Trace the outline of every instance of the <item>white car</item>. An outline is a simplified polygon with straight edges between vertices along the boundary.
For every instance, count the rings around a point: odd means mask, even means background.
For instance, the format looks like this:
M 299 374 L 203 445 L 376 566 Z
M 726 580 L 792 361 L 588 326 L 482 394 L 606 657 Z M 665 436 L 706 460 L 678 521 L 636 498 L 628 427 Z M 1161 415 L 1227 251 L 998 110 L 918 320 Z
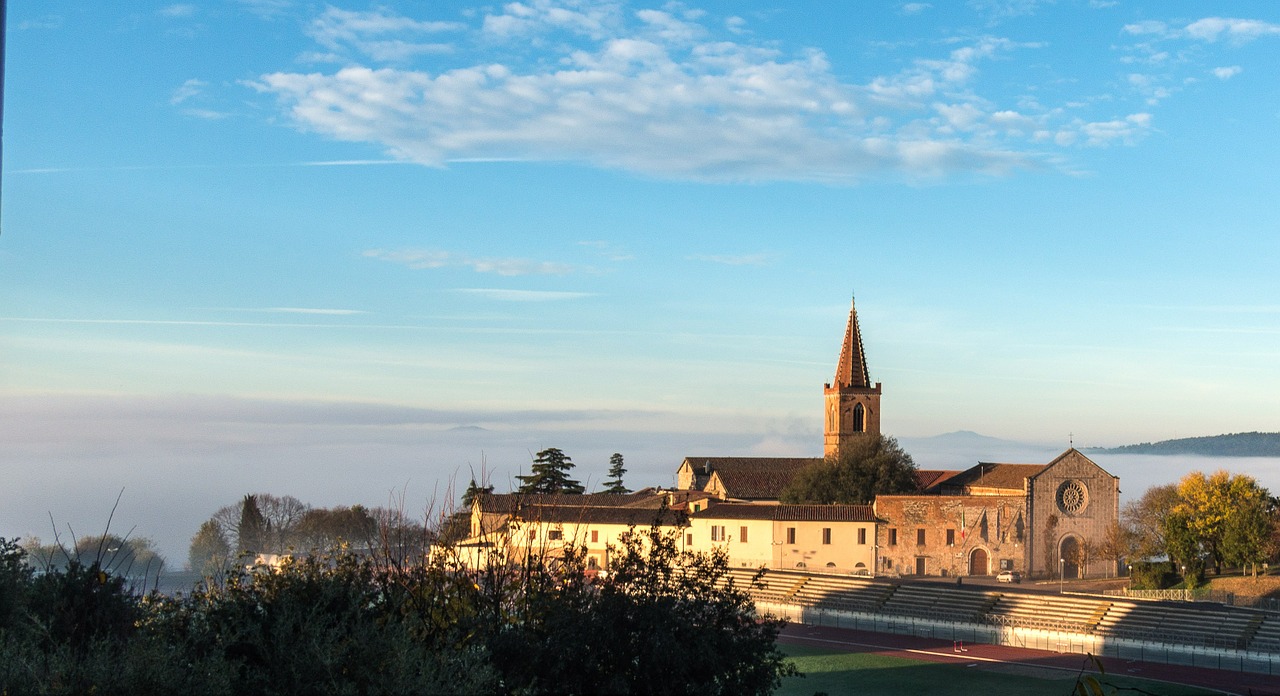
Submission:
M 997 582 L 1006 583 L 1020 583 L 1022 579 L 1020 572 L 1010 570 L 1006 570 L 999 573 L 996 578 Z

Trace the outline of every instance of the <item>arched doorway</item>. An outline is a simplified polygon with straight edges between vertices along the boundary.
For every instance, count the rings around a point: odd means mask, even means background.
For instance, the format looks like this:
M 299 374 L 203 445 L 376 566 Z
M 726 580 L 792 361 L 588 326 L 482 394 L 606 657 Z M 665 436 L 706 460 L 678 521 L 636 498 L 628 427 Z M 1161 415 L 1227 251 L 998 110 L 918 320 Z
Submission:
M 1082 559 L 1080 543 L 1078 538 L 1074 536 L 1065 536 L 1060 543 L 1059 555 L 1063 579 L 1076 579 L 1081 577 L 1081 567 Z
M 976 548 L 971 552 L 969 560 L 969 575 L 974 576 L 985 576 L 989 574 L 989 558 L 987 553 L 984 549 Z

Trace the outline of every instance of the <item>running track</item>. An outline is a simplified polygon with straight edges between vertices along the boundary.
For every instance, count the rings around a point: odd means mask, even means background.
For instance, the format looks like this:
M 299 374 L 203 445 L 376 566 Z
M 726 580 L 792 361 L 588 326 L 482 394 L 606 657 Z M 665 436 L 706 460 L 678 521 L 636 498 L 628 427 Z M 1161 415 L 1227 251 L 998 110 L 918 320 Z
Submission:
M 779 642 L 843 650 L 849 652 L 868 652 L 923 661 L 968 664 L 983 662 L 1006 663 L 1079 672 L 1086 656 L 1078 654 L 1062 654 L 1048 651 L 984 644 L 965 644 L 966 653 L 956 653 L 951 641 L 905 635 L 879 633 L 793 623 L 786 626 L 779 636 Z M 1184 666 L 1122 660 L 1117 658 L 1101 658 L 1108 675 L 1125 675 L 1203 687 L 1241 696 L 1280 696 L 1280 676 L 1214 670 Z

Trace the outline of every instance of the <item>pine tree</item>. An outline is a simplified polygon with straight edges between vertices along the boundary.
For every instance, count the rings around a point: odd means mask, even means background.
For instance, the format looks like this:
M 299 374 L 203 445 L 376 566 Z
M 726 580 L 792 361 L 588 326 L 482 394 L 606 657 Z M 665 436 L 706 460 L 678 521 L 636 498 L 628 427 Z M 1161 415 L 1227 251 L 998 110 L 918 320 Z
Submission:
M 582 494 L 585 489 L 581 484 L 568 476 L 568 472 L 575 466 L 570 457 L 557 448 L 549 448 L 537 453 L 532 465 L 530 475 L 515 477 L 522 482 L 517 492 L 524 494 Z
M 610 459 L 610 467 L 608 472 L 609 478 L 606 482 L 605 493 L 614 494 L 627 494 L 631 492 L 623 483 L 623 476 L 626 472 L 622 453 L 614 453 Z
M 256 496 L 252 495 L 246 495 L 242 504 L 238 538 L 238 551 L 243 552 L 260 553 L 264 552 L 268 529 L 267 521 L 259 509 Z
M 479 486 L 473 477 L 463 494 L 461 503 L 464 510 L 470 510 L 475 499 L 480 496 L 492 493 L 495 485 Z

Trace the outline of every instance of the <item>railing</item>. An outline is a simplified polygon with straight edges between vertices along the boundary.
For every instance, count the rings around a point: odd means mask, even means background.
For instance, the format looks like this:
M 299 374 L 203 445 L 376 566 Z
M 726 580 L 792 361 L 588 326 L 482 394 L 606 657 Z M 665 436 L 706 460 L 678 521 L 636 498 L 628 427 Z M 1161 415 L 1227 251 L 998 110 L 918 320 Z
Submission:
M 801 624 L 827 626 L 872 632 L 911 635 L 916 637 L 999 645 L 1075 654 L 1089 654 L 1120 659 L 1280 676 L 1280 654 L 1179 645 L 1155 641 L 1005 625 L 1001 626 L 890 615 L 834 611 L 786 604 L 757 604 L 760 610 Z
M 1140 599 L 1168 601 L 1213 602 L 1231 606 L 1253 608 L 1274 612 L 1280 612 L 1280 599 L 1266 597 L 1240 596 L 1228 591 L 1202 588 L 1198 589 L 1138 590 L 1127 589 L 1105 590 L 1103 595 Z

